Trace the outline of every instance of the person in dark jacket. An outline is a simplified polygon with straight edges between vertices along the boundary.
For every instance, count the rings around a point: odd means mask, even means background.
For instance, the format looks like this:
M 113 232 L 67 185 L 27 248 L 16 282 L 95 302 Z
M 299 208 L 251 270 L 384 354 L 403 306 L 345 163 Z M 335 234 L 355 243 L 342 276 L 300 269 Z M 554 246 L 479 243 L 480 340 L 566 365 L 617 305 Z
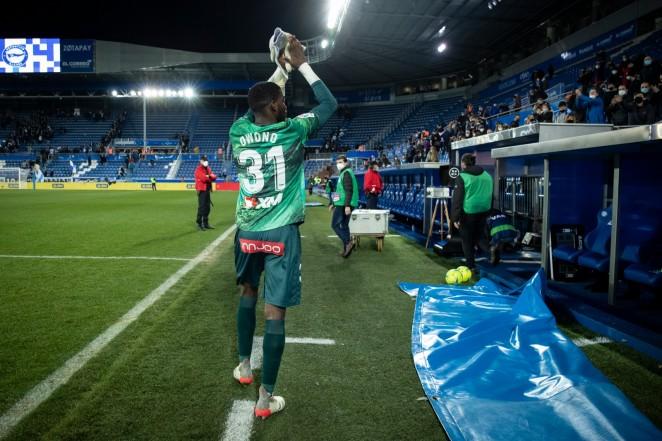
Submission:
M 196 222 L 199 230 L 202 231 L 213 228 L 209 223 L 208 218 L 210 210 L 211 200 L 210 194 L 212 190 L 212 186 L 217 177 L 211 170 L 206 156 L 202 155 L 198 166 L 195 171 L 195 186 L 198 196 L 198 208 Z
M 355 175 L 351 169 L 347 159 L 344 155 L 339 155 L 336 160 L 336 164 L 339 171 L 338 181 L 336 185 L 336 191 L 332 196 L 334 207 L 332 218 L 332 227 L 343 243 L 343 249 L 340 254 L 346 258 L 351 254 L 354 245 L 351 239 L 349 227 L 349 222 L 352 209 L 358 207 L 358 196 L 359 192 L 358 185 Z
M 643 61 L 643 65 L 640 70 L 640 77 L 642 82 L 652 83 L 656 83 L 661 71 L 659 62 L 655 61 L 650 55 L 646 55 Z
M 628 125 L 628 113 L 632 105 L 632 100 L 625 85 L 619 85 L 617 94 L 612 98 L 608 107 L 607 108 L 606 113 L 608 121 L 615 125 Z
M 459 230 L 462 242 L 462 247 L 467 267 L 475 269 L 474 249 L 477 244 L 486 254 L 491 252 L 486 233 L 486 220 L 492 205 L 493 181 L 491 176 L 481 167 L 475 165 L 476 157 L 469 153 L 462 155 L 460 176 L 456 180 L 456 185 L 452 196 L 451 219 L 455 227 Z M 495 262 L 496 256 L 491 256 L 491 262 Z
M 644 98 L 643 94 L 636 94 L 634 98 L 634 103 L 631 107 L 628 113 L 628 125 L 636 125 L 653 124 L 655 121 L 655 108 L 648 100 Z

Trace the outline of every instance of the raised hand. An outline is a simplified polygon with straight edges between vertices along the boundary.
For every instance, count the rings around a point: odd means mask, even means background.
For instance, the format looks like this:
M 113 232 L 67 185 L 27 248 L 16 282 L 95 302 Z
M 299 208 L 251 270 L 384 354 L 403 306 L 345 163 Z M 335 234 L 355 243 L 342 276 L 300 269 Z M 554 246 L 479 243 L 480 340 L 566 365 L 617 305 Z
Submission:
M 299 41 L 295 36 L 291 36 L 289 41 L 289 45 L 287 51 L 289 56 L 285 57 L 285 61 L 290 63 L 294 69 L 298 69 L 301 65 L 307 61 L 305 56 L 303 47 Z

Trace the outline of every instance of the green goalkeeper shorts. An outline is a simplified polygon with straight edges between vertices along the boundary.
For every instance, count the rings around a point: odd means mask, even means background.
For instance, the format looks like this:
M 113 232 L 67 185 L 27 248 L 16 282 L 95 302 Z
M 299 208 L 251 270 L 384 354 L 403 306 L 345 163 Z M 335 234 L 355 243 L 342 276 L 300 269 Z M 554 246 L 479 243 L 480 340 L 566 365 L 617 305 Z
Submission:
M 237 284 L 250 284 L 253 288 L 257 288 L 263 271 L 265 272 L 265 284 L 263 292 L 266 303 L 284 308 L 300 305 L 301 295 L 301 239 L 298 226 L 293 224 L 271 230 L 258 232 L 237 230 L 235 237 L 235 265 L 237 277 Z

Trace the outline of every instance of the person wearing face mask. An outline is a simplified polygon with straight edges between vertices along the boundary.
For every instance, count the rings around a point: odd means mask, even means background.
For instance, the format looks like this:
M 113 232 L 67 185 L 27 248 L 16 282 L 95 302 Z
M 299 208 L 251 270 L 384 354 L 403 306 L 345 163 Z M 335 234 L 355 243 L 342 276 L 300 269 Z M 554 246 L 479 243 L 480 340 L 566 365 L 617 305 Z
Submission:
M 597 84 L 602 83 L 605 79 L 605 70 L 604 66 L 601 62 L 597 61 L 596 60 L 596 64 L 594 66 L 594 70 L 591 77 L 591 83 L 593 84 Z
M 554 117 L 553 122 L 556 123 L 566 123 L 568 118 L 572 113 L 568 108 L 566 103 L 565 101 L 561 101 L 558 105 L 558 111 Z
M 614 85 L 619 84 L 620 80 L 618 69 L 612 62 L 608 67 L 609 72 L 607 80 L 607 82 Z
M 364 177 L 364 192 L 367 198 L 367 209 L 378 209 L 378 198 L 382 191 L 383 187 L 382 179 L 379 173 L 379 167 L 377 162 L 372 161 Z M 436 151 L 436 149 L 433 145 L 429 151 Z
M 349 164 L 347 159 L 343 154 L 336 158 L 336 163 L 339 173 L 338 181 L 336 185 L 336 191 L 332 196 L 334 207 L 332 218 L 332 227 L 335 232 L 343 243 L 343 249 L 341 255 L 346 258 L 350 256 L 354 245 L 351 239 L 349 227 L 349 221 L 352 210 L 358 206 L 358 197 L 359 193 L 357 180 Z
M 195 171 L 195 186 L 198 196 L 198 206 L 196 222 L 199 230 L 203 231 L 206 229 L 213 229 L 208 220 L 211 202 L 210 194 L 212 190 L 212 186 L 217 177 L 212 171 L 209 166 L 208 160 L 206 156 L 202 155 L 198 166 Z
M 553 120 L 553 114 L 551 110 L 550 105 L 546 102 L 544 103 L 543 103 L 541 107 L 541 111 L 537 116 L 537 121 L 540 122 L 551 123 Z
M 660 73 L 660 67 L 659 63 L 655 62 L 651 56 L 648 55 L 644 57 L 643 64 L 640 71 L 640 77 L 642 82 L 653 83 L 653 84 L 658 80 Z
M 619 86 L 617 94 L 612 98 L 609 105 L 606 110 L 606 114 L 608 121 L 615 125 L 628 125 L 628 114 L 632 106 L 632 100 L 628 93 L 627 88 L 623 85 Z
M 590 88 L 588 97 L 585 97 L 578 88 L 575 92 L 576 99 L 575 104 L 576 108 L 582 110 L 586 110 L 586 123 L 599 124 L 605 123 L 604 110 L 604 103 L 601 97 L 600 97 L 596 88 Z

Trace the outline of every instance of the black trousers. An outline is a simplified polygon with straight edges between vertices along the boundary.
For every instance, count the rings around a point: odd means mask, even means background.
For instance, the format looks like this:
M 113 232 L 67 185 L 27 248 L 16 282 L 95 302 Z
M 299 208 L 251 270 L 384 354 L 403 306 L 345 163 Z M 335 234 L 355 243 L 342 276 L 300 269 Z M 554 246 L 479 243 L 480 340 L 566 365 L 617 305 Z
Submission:
M 367 196 L 367 209 L 377 209 L 378 207 L 378 195 L 373 193 L 368 193 Z
M 464 214 L 460 222 L 460 235 L 462 242 L 463 253 L 466 260 L 466 265 L 471 268 L 475 267 L 474 249 L 476 245 L 487 254 L 489 255 L 489 242 L 486 229 L 486 223 L 488 212 L 483 213 L 469 214 Z
M 209 215 L 211 202 L 210 195 L 211 192 L 208 190 L 206 191 L 198 191 L 198 207 L 196 223 L 200 224 L 207 224 Z

